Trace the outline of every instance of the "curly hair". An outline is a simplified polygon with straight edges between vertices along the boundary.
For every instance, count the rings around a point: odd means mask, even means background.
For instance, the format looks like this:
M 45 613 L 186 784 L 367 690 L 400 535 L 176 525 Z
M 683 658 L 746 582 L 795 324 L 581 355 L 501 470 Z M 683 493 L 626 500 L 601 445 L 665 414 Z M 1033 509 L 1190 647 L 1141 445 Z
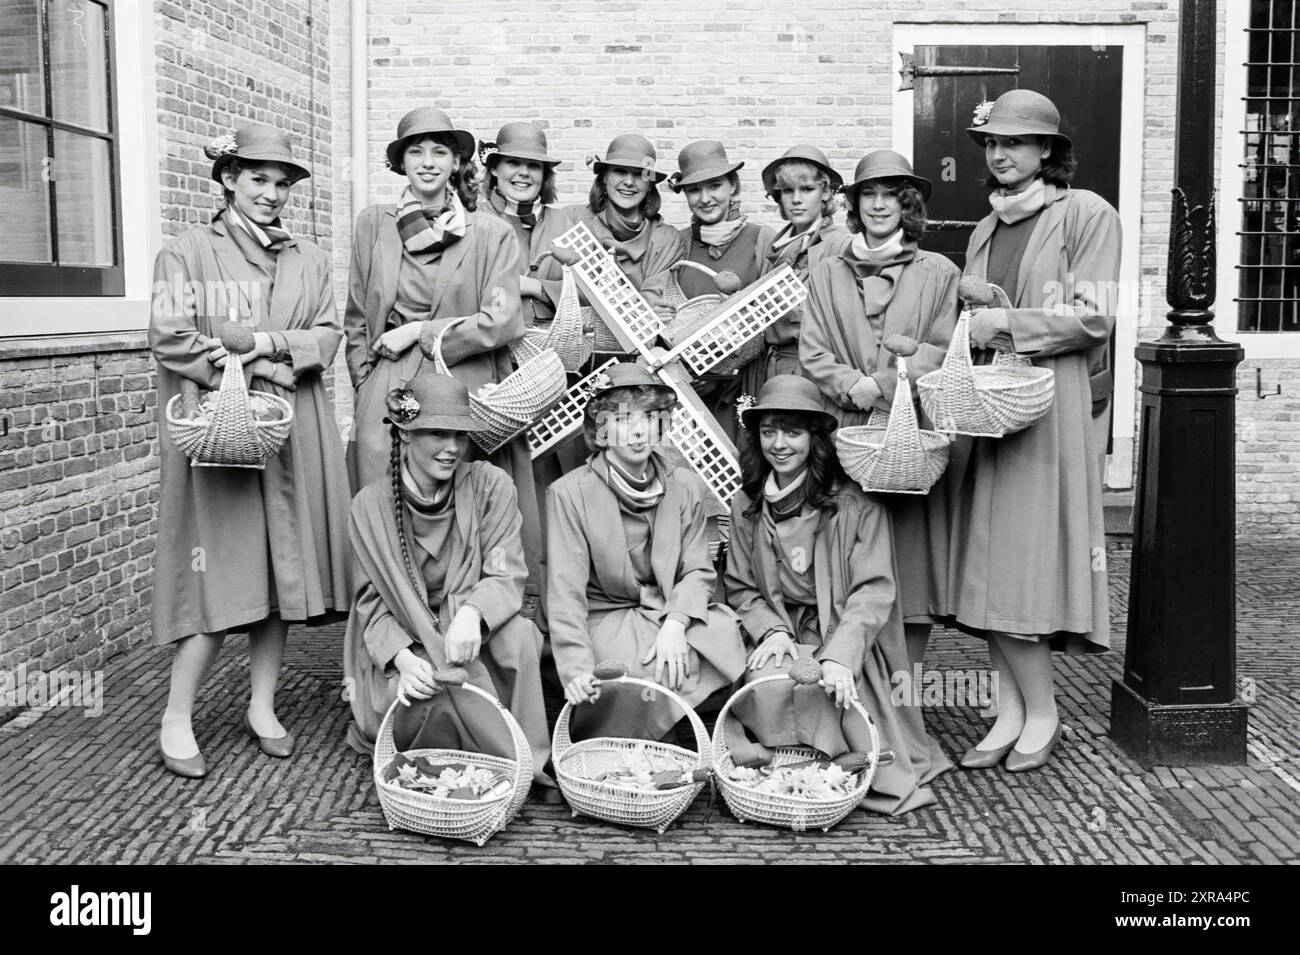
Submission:
M 594 176 L 588 199 L 588 207 L 593 214 L 598 214 L 605 209 L 608 199 L 608 194 L 604 179 L 604 172 Z M 640 205 L 640 210 L 645 219 L 653 219 L 658 218 L 662 204 L 662 199 L 656 183 L 652 181 L 649 184 L 649 190 Z
M 665 387 L 646 385 L 633 385 L 608 389 L 592 397 L 587 403 L 583 417 L 583 437 L 589 453 L 593 454 L 606 447 L 597 439 L 605 435 L 610 417 L 621 412 L 641 411 L 651 415 L 667 413 L 677 404 L 677 398 L 671 390 Z M 662 430 L 666 433 L 666 422 Z
M 918 189 L 903 179 L 879 179 L 898 199 L 901 207 L 901 225 L 905 239 L 912 242 L 919 242 L 925 234 L 927 217 L 927 210 L 925 201 Z M 846 217 L 846 227 L 850 233 L 861 233 L 864 229 L 860 215 L 860 196 L 869 187 L 865 184 L 854 192 L 855 201 L 850 201 Z
M 542 163 L 543 174 L 541 187 L 536 201 L 544 206 L 554 203 L 557 197 L 557 191 L 555 183 L 555 166 L 548 164 Z M 484 197 L 489 198 L 493 188 L 497 188 L 497 178 L 495 170 L 500 158 L 511 158 L 501 154 L 492 154 L 486 161 L 481 190 Z
M 810 435 L 810 446 L 805 483 L 805 502 L 828 516 L 835 514 L 838 508 L 833 496 L 846 479 L 835 450 L 831 435 L 833 428 L 824 416 L 796 411 L 775 411 L 762 414 L 758 421 L 745 429 L 741 449 L 742 490 L 750 501 L 743 514 L 751 519 L 760 513 L 763 501 L 763 486 L 772 469 L 761 451 L 759 432 L 767 424 L 784 430 L 806 430 Z
M 1038 140 L 1048 139 L 1052 148 L 1048 157 L 1044 159 L 1038 175 L 1044 182 L 1064 188 L 1070 184 L 1077 170 L 1078 162 L 1074 146 L 1056 137 L 1038 136 Z M 1002 186 L 990 170 L 983 179 L 983 184 L 992 191 Z
M 789 221 L 780 200 L 779 191 L 783 188 L 792 188 L 810 182 L 823 186 L 822 219 L 829 220 L 834 216 L 837 200 L 836 192 L 826 171 L 811 163 L 799 160 L 788 160 L 777 167 L 774 176 L 774 189 L 767 194 L 776 203 L 781 219 Z
M 446 147 L 459 159 L 459 168 L 451 173 L 448 181 L 454 187 L 461 202 L 467 211 L 475 211 L 477 207 L 480 183 L 483 178 L 483 172 L 475 160 L 473 151 L 459 151 L 456 137 L 449 133 L 439 132 L 410 137 L 403 143 L 400 154 L 404 155 L 406 149 L 413 143 L 418 143 L 427 139 Z M 405 175 L 404 165 L 400 160 L 394 171 Z

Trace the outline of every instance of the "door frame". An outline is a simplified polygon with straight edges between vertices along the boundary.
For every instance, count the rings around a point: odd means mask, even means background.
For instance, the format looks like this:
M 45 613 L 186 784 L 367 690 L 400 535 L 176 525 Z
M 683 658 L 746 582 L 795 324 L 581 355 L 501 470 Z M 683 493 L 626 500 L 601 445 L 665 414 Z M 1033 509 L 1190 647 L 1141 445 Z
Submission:
M 899 64 L 898 53 L 914 53 L 917 45 L 1058 46 L 1117 46 L 1123 49 L 1120 149 L 1119 212 L 1125 240 L 1121 251 L 1119 308 L 1117 312 L 1114 396 L 1113 450 L 1107 461 L 1105 486 L 1115 489 L 1132 487 L 1137 367 L 1135 352 L 1138 326 L 1143 319 L 1143 307 L 1159 308 L 1157 301 L 1143 303 L 1139 279 L 1142 246 L 1141 211 L 1143 180 L 1145 49 L 1147 27 L 1143 24 L 895 23 L 893 30 L 894 69 Z M 892 148 L 912 160 L 914 91 L 893 91 Z

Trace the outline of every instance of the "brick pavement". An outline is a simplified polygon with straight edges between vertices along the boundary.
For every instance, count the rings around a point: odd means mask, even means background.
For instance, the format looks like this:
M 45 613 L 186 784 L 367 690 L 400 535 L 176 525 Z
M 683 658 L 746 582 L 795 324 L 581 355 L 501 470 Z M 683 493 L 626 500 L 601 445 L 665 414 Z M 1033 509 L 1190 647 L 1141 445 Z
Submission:
M 530 803 L 513 823 L 481 849 L 387 830 L 373 792 L 367 762 L 342 743 L 349 712 L 340 695 L 340 628 L 293 632 L 284 678 L 280 716 L 300 737 L 299 754 L 284 762 L 263 757 L 237 724 L 247 689 L 247 658 L 238 640 L 229 642 L 204 693 L 198 719 L 200 742 L 213 770 L 206 780 L 189 783 L 164 773 L 155 754 L 156 723 L 166 689 L 167 651 L 145 646 L 118 657 L 106 666 L 104 715 L 94 719 L 65 706 L 29 711 L 0 727 L 0 862 L 45 863 L 126 862 L 688 862 L 864 862 L 1271 863 L 1300 861 L 1300 711 L 1295 620 L 1300 609 L 1300 547 L 1293 543 L 1243 543 L 1239 552 L 1239 675 L 1254 681 L 1248 766 L 1142 771 L 1106 737 L 1110 680 L 1120 673 L 1129 553 L 1113 545 L 1110 564 L 1117 653 L 1079 659 L 1057 659 L 1066 738 L 1048 768 L 1033 774 L 952 771 L 935 783 L 940 805 L 893 820 L 856 811 L 832 832 L 800 834 L 740 824 L 718 804 L 711 812 L 704 796 L 663 836 L 572 818 L 565 808 Z M 927 708 L 929 729 L 954 757 L 980 736 L 985 721 L 974 707 Z M 935 636 L 927 668 L 983 668 L 986 664 L 980 641 L 947 633 Z

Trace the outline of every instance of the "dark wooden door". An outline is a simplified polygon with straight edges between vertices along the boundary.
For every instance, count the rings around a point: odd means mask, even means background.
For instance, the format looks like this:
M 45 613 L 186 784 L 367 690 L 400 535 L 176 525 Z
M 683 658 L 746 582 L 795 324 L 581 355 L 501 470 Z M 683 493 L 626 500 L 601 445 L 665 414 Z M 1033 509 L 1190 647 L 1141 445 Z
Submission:
M 964 266 L 966 246 L 974 223 L 989 212 L 983 153 L 966 132 L 977 104 L 1015 88 L 1031 89 L 1050 97 L 1062 112 L 1062 132 L 1072 139 L 1080 166 L 1072 185 L 1095 191 L 1118 208 L 1123 48 L 1116 46 L 980 46 L 933 45 L 915 47 L 911 71 L 903 78 L 914 85 L 913 157 L 915 170 L 934 184 L 928 214 L 934 224 L 924 240 L 925 247 L 948 255 L 959 267 Z

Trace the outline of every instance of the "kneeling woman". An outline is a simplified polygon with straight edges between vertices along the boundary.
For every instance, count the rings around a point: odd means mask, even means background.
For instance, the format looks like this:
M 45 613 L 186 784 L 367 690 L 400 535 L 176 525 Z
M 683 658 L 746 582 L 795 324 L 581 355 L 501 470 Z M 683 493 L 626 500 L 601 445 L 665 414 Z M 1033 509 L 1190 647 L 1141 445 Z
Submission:
M 829 755 L 865 749 L 869 742 L 859 716 L 833 712 L 858 699 L 876 724 L 882 748 L 895 752 L 893 763 L 879 767 L 863 807 L 893 815 L 935 803 L 926 783 L 951 766 L 935 742 L 926 735 L 918 709 L 891 702 L 891 675 L 907 671 L 907 656 L 898 601 L 890 519 L 885 509 L 844 478 L 830 440 L 836 418 L 824 411 L 818 388 L 805 378 L 783 374 L 767 381 L 756 405 L 744 412 L 743 488 L 733 505 L 726 583 L 727 599 L 756 645 L 749 657 L 749 679 L 780 671 L 800 656 L 811 656 L 823 665 L 825 696 L 811 689 L 768 683 L 732 709 L 736 722 L 727 728 L 728 745 L 738 764 L 767 754 L 765 748 L 805 743 Z
M 520 538 L 521 519 L 510 477 L 486 461 L 465 462 L 469 432 L 480 426 L 471 417 L 466 386 L 448 376 L 425 374 L 389 396 L 387 422 L 391 424 L 391 453 L 387 477 L 364 487 L 352 503 L 350 535 L 354 553 L 355 600 L 345 636 L 344 671 L 354 717 L 347 740 L 358 751 L 369 752 L 386 711 L 398 698 L 413 705 L 399 709 L 393 727 L 396 748 L 446 747 L 513 757 L 510 735 L 486 701 L 465 695 L 434 694 L 433 669 L 450 665 L 465 666 L 473 684 L 496 695 L 518 721 L 531 746 L 539 782 L 550 750 L 538 672 L 542 639 L 534 624 L 520 616 L 526 572 Z
M 644 700 L 640 694 L 599 687 L 592 674 L 595 663 L 611 658 L 627 664 L 631 675 L 659 681 L 680 693 L 693 707 L 716 691 L 729 687 L 744 671 L 745 656 L 735 616 L 728 608 L 710 603 L 716 581 L 705 535 L 705 512 L 697 478 L 685 468 L 670 469 L 653 449 L 675 402 L 674 393 L 638 365 L 624 363 L 611 367 L 604 387 L 594 392 L 584 413 L 584 433 L 592 455 L 586 464 L 553 484 L 548 493 L 548 618 L 552 648 L 567 700 L 576 705 L 604 696 L 598 707 L 577 707 L 572 724 L 576 736 L 609 735 L 659 739 L 682 717 L 665 698 Z

